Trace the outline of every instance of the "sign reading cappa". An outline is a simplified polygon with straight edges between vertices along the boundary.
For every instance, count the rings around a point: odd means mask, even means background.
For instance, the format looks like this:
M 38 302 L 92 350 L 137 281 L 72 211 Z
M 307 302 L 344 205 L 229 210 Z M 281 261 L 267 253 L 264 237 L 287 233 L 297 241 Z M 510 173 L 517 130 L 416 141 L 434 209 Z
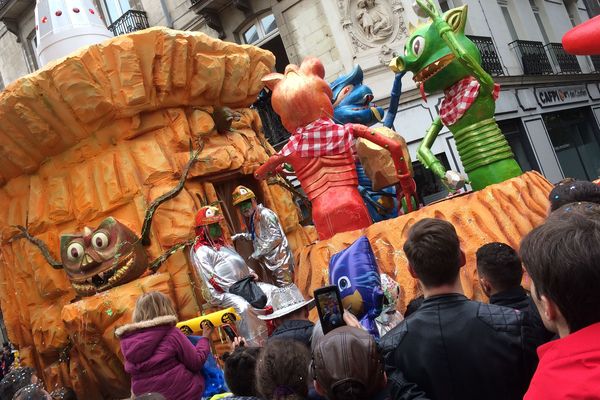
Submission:
M 541 107 L 546 107 L 555 105 L 572 103 L 586 101 L 589 99 L 589 94 L 585 85 L 572 85 L 574 86 L 555 87 L 535 88 L 535 92 L 537 100 Z

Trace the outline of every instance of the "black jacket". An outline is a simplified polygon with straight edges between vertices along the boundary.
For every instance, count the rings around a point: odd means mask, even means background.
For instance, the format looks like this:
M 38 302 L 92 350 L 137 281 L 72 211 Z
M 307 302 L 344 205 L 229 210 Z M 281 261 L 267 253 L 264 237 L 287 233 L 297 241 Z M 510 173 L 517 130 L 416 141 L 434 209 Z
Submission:
M 448 294 L 431 297 L 425 300 L 420 308 L 382 338 L 380 344 L 389 377 L 397 371 L 402 372 L 406 381 L 414 385 L 432 400 L 468 400 L 472 399 L 501 400 L 522 399 L 529 382 L 532 361 L 524 349 L 522 337 L 522 313 L 513 309 L 472 301 L 460 294 Z M 396 393 L 395 399 L 416 398 Z
M 306 345 L 310 350 L 311 346 L 311 338 L 314 325 L 311 321 L 305 320 L 287 320 L 275 329 L 269 339 L 287 339 L 296 340 Z
M 556 335 L 546 329 L 540 316 L 536 306 L 531 297 L 523 287 L 519 286 L 518 287 L 506 290 L 497 294 L 490 296 L 489 300 L 490 304 L 508 307 L 521 311 L 524 315 L 524 322 L 531 334 L 530 339 L 535 348 L 553 339 Z

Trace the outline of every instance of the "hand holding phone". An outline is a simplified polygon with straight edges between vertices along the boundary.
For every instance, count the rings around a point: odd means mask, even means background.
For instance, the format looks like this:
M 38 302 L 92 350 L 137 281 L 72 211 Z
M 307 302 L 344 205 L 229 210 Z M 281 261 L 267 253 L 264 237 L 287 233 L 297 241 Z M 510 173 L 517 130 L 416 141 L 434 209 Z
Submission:
M 232 326 L 228 324 L 225 324 L 221 326 L 221 327 L 228 337 L 231 342 L 233 342 L 237 336 L 236 332 L 235 331 Z
M 314 296 L 323 332 L 325 334 L 338 327 L 345 325 L 343 316 L 344 312 L 338 287 L 335 285 L 331 285 L 314 290 Z

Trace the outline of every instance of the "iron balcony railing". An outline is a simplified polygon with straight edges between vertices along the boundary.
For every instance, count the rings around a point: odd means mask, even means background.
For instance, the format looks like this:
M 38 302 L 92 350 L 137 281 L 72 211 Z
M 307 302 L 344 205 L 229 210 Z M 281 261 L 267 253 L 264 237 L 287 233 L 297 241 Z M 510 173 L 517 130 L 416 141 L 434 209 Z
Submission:
M 552 74 L 553 70 L 543 45 L 541 42 L 521 40 L 516 40 L 508 44 L 510 47 L 514 49 L 517 53 L 521 62 L 524 75 L 533 75 Z
M 481 55 L 483 69 L 491 75 L 494 76 L 504 75 L 504 70 L 493 42 L 490 37 L 468 35 L 468 37 L 477 47 Z
M 594 67 L 594 69 L 596 72 L 600 72 L 600 56 L 598 55 L 594 56 L 590 56 L 590 58 Z
M 137 10 L 129 10 L 120 17 L 112 24 L 107 28 L 116 36 L 125 34 L 144 29 L 149 28 L 149 25 L 146 12 Z
M 576 56 L 567 53 L 563 48 L 562 44 L 558 43 L 547 43 L 545 47 L 552 60 L 554 64 L 557 68 L 557 72 L 565 74 L 572 73 L 581 73 L 581 69 L 578 61 Z

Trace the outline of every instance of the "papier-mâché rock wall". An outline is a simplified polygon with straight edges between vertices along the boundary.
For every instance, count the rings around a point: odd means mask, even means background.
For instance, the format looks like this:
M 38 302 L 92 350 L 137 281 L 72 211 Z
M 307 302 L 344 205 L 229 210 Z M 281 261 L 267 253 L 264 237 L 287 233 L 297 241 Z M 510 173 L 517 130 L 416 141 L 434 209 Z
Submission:
M 151 261 L 175 243 L 193 237 L 193 219 L 201 198 L 208 202 L 223 200 L 241 179 L 252 179 L 251 174 L 273 152 L 262 135 L 261 123 L 256 112 L 248 108 L 262 88 L 261 77 L 273 69 L 274 55 L 255 47 L 223 42 L 198 33 L 155 28 L 115 38 L 75 53 L 9 85 L 0 96 L 0 300 L 10 340 L 19 348 L 24 364 L 35 367 L 50 390 L 58 386 L 71 386 L 83 399 L 122 398 L 130 396 L 128 377 L 123 370 L 118 341 L 114 336 L 115 327 L 130 322 L 134 303 L 141 293 L 156 289 L 172 297 L 181 320 L 197 316 L 202 300 L 185 252 L 176 253 L 156 273 L 87 298 L 77 299 L 64 271 L 51 268 L 37 248 L 25 239 L 13 240 L 16 225 L 27 226 L 31 234 L 45 242 L 55 258 L 59 258 L 59 235 L 96 227 L 105 217 L 112 216 L 139 234 L 147 206 L 150 202 L 176 185 L 189 156 L 190 141 L 193 147 L 204 146 L 181 194 L 160 206 L 153 219 L 148 257 Z M 298 213 L 289 193 L 279 187 L 256 182 L 263 203 L 277 212 L 294 248 L 310 242 L 298 222 Z M 230 132 L 217 133 L 212 115 L 214 105 L 233 108 L 234 121 Z

